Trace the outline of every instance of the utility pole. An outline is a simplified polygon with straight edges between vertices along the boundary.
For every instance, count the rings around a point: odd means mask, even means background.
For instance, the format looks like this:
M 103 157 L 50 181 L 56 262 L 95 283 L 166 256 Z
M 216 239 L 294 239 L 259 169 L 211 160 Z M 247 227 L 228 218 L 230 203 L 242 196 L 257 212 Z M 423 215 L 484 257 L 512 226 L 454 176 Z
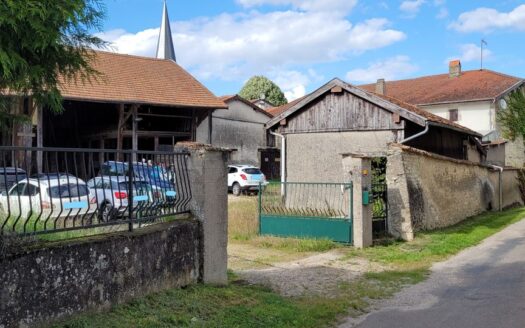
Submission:
M 483 39 L 481 39 L 481 66 L 480 70 L 483 70 L 483 49 L 484 45 L 486 46 L 488 45 L 486 41 Z

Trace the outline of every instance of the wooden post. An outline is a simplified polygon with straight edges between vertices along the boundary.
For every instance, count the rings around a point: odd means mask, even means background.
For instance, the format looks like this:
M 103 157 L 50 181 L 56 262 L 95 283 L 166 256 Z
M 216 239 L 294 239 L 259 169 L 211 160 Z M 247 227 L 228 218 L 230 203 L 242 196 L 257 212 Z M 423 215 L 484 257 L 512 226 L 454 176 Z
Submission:
M 101 168 L 103 165 L 105 158 L 104 154 L 106 153 L 103 152 L 99 153 L 99 167 Z M 105 148 L 105 141 L 104 139 L 100 139 L 100 149 L 104 150 Z
M 118 106 L 119 116 L 117 128 L 117 150 L 118 150 L 116 158 L 117 161 L 121 161 L 122 159 L 120 151 L 122 150 L 123 140 L 122 133 L 123 125 L 125 124 L 124 117 L 124 104 L 119 104 Z
M 154 151 L 158 151 L 159 149 L 159 138 L 160 137 L 156 136 L 154 138 Z
M 213 112 L 211 109 L 208 113 L 208 144 L 210 144 L 211 145 L 213 140 L 212 139 L 213 126 L 212 122 Z
M 195 109 L 192 109 L 192 113 L 191 128 L 191 141 L 196 141 L 196 120 Z
M 36 120 L 37 126 L 37 148 L 42 148 L 43 146 L 43 110 L 42 106 L 38 106 L 36 110 L 36 114 L 37 116 Z M 43 171 L 43 152 L 38 150 L 37 155 L 37 169 L 38 173 L 42 173 Z
M 134 152 L 132 155 L 132 161 L 135 162 L 137 161 L 137 156 L 136 152 L 138 149 L 138 137 L 137 133 L 138 127 L 138 115 L 137 117 L 138 110 L 138 106 L 134 105 L 132 108 L 132 149 Z

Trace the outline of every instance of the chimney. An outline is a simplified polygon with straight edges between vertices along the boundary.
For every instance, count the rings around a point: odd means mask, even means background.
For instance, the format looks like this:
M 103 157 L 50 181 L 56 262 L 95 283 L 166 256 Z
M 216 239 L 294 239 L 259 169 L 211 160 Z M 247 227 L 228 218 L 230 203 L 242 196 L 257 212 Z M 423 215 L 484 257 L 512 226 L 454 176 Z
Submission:
M 453 60 L 449 62 L 449 76 L 450 78 L 459 77 L 461 74 L 461 64 L 460 60 Z
M 386 95 L 386 83 L 384 78 L 382 79 L 378 79 L 376 83 L 375 92 L 375 93 L 383 95 Z

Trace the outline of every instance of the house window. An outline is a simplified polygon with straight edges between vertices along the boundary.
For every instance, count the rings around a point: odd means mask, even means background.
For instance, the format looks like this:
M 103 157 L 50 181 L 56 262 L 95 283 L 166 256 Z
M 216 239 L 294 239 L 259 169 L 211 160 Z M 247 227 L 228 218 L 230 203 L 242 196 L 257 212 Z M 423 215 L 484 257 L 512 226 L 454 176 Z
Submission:
M 453 109 L 449 110 L 449 120 L 454 122 L 458 121 L 458 109 Z

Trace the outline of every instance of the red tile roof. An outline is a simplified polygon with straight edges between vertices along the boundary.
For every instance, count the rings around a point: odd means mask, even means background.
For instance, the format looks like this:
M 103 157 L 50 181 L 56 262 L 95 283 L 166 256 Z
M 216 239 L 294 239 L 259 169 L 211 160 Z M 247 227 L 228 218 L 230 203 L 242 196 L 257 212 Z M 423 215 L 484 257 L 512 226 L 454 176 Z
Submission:
M 382 98 L 394 104 L 422 117 L 431 122 L 455 128 L 465 132 L 472 135 L 478 135 L 478 133 L 466 127 L 449 120 L 436 115 L 400 100 L 389 96 L 377 94 L 378 93 L 373 93 L 373 94 Z
M 60 87 L 62 95 L 66 99 L 136 104 L 146 104 L 176 107 L 221 108 L 227 108 L 223 101 L 212 94 L 209 90 L 175 62 L 168 60 L 126 55 L 99 51 L 96 51 L 90 65 L 102 75 L 84 82 L 79 78 L 74 81 L 66 81 L 62 79 Z
M 277 107 L 268 108 L 266 111 L 272 115 L 274 117 L 279 115 L 287 110 L 299 102 L 307 96 L 305 96 L 300 98 L 299 98 L 284 105 Z
M 417 105 L 421 105 L 452 102 L 458 102 L 495 99 L 519 83 L 523 83 L 523 79 L 488 70 L 474 70 L 472 71 L 465 71 L 458 77 L 451 77 L 447 74 L 428 76 L 404 80 L 386 82 L 386 94 L 411 104 Z M 359 87 L 371 92 L 375 92 L 375 84 L 360 85 Z

